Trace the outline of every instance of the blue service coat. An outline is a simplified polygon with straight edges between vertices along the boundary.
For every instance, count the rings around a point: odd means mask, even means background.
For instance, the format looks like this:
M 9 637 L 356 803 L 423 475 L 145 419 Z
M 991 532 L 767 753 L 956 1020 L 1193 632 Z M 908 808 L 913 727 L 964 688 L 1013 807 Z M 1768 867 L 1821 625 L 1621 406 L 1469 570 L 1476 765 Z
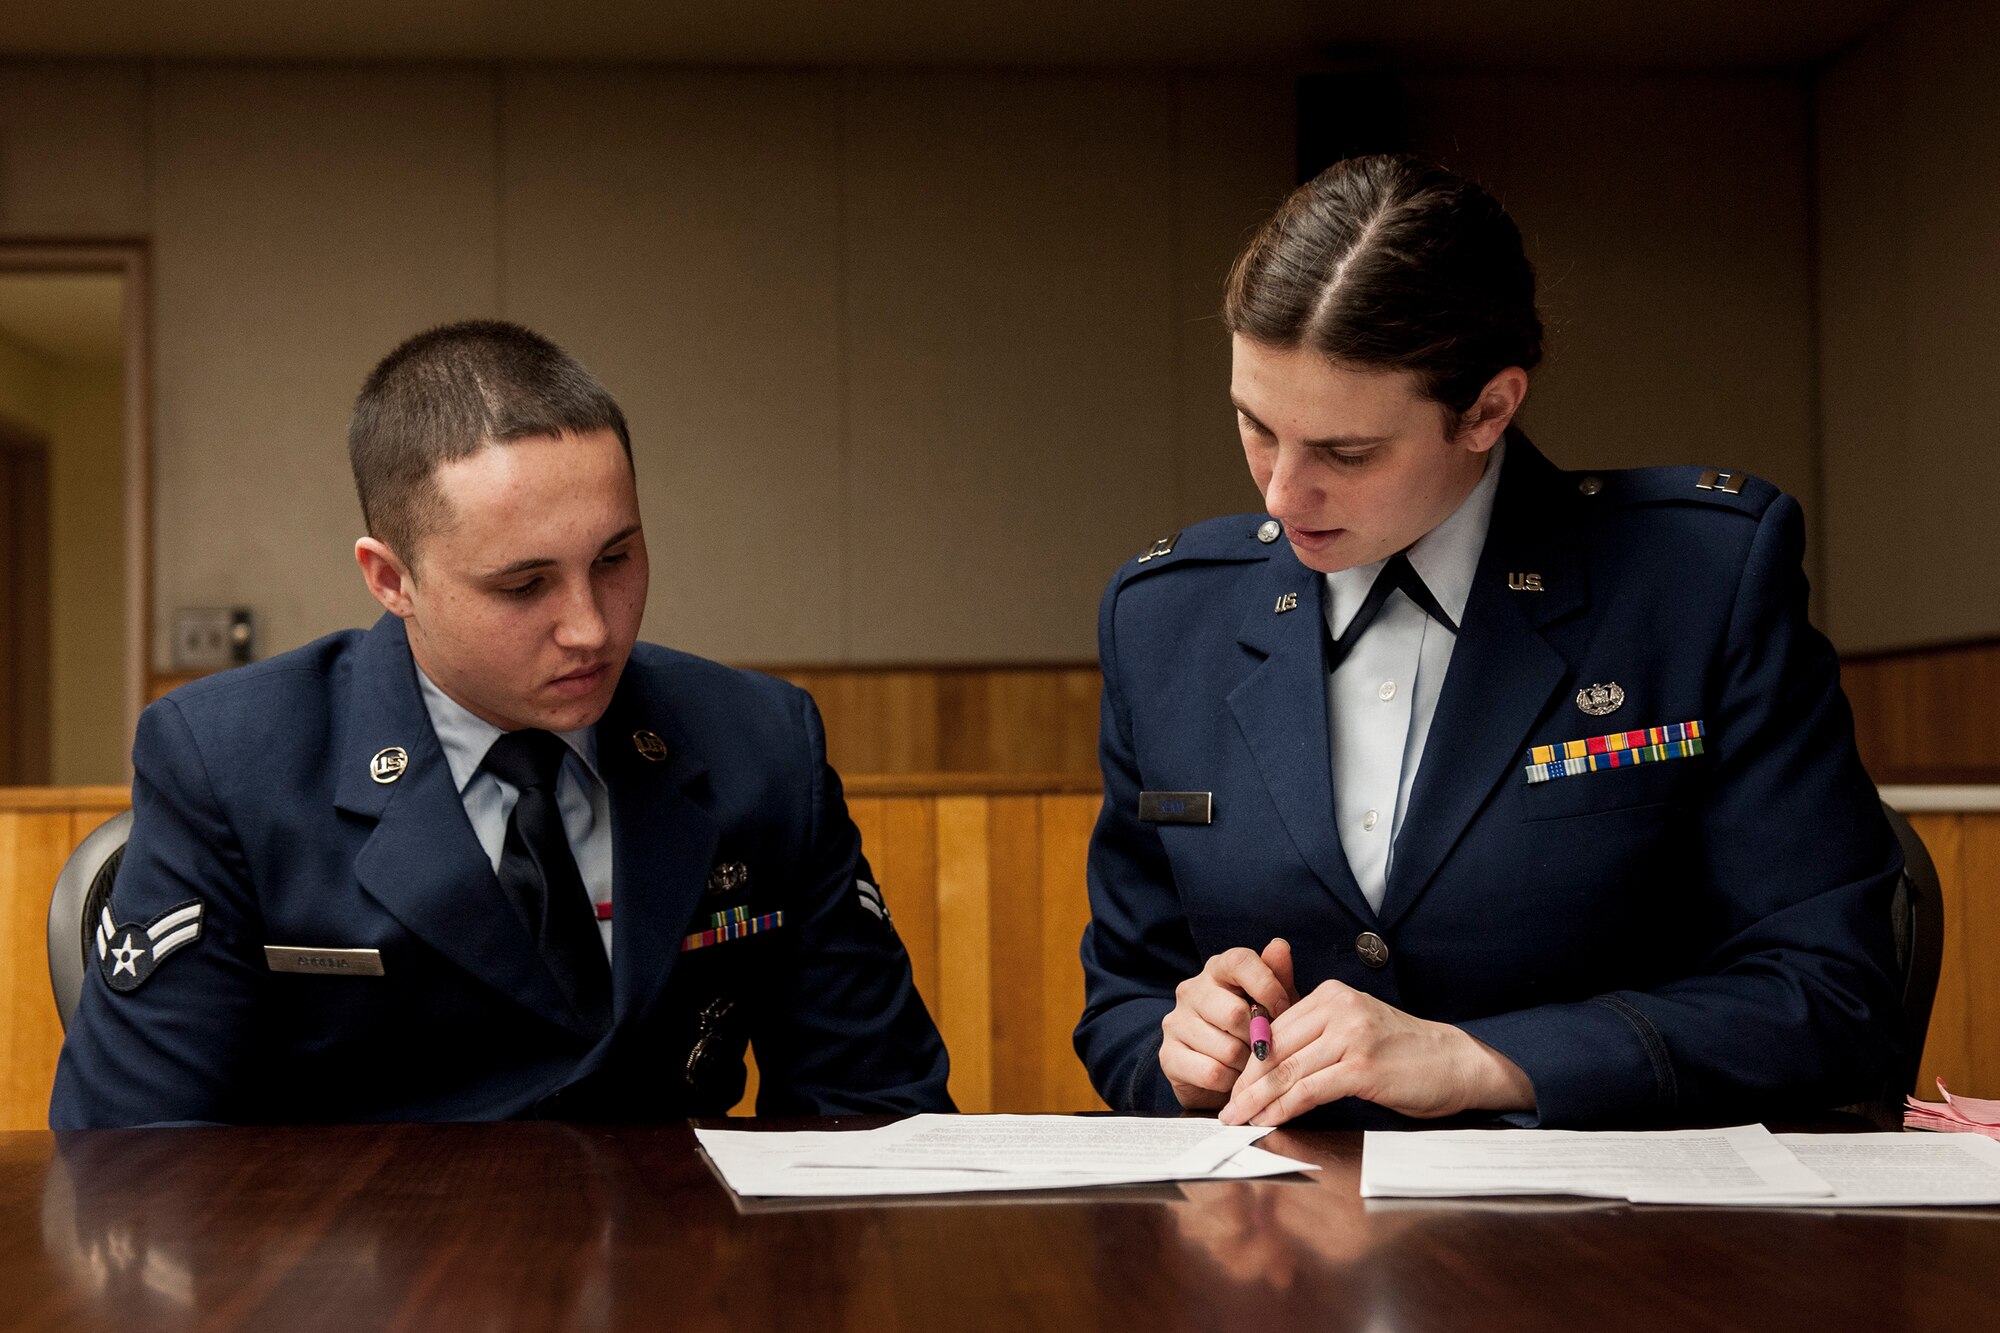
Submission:
M 134 825 L 108 908 L 117 925 L 142 927 L 200 903 L 199 938 L 169 950 L 164 934 L 143 983 L 114 990 L 115 950 L 91 972 L 61 1054 L 50 1112 L 55 1129 L 176 1121 L 271 1122 L 549 1118 L 643 1120 L 722 1113 L 742 1095 L 745 1042 L 755 1042 L 761 1114 L 948 1110 L 946 1050 L 916 991 L 903 945 L 856 881 L 872 881 L 809 695 L 787 684 L 647 644 L 637 645 L 597 733 L 599 769 L 609 789 L 614 858 L 613 1028 L 594 1040 L 569 1008 L 478 843 L 425 710 L 402 622 L 386 616 L 372 630 L 337 633 L 294 652 L 183 687 L 144 712 L 135 742 Z M 264 946 L 379 949 L 383 975 L 297 975 L 267 968 Z M 684 952 L 681 943 L 716 913 L 742 907 L 751 918 L 783 912 L 782 926 Z M 371 758 L 391 746 L 408 751 L 407 770 L 387 784 L 371 776 Z M 664 758 L 647 758 L 634 738 L 642 730 L 665 740 Z M 731 862 L 748 869 L 738 886 L 711 874 Z
M 1321 610 L 1325 582 L 1278 541 L 1259 541 L 1264 514 L 1218 519 L 1182 532 L 1169 551 L 1121 568 L 1103 598 L 1099 628 L 1103 683 L 1100 751 L 1106 797 L 1088 858 L 1092 918 L 1082 942 L 1088 1001 L 1074 1040 L 1098 1090 L 1115 1109 L 1162 1112 L 1178 1107 L 1157 1060 L 1176 985 L 1217 952 L 1289 939 L 1301 994 L 1332 977 L 1419 1017 L 1456 1024 L 1515 1061 L 1532 1080 L 1544 1126 L 1752 1118 L 1877 1094 L 1900 1040 L 1889 903 L 1902 858 L 1857 755 L 1831 645 L 1808 624 L 1801 511 L 1795 501 L 1753 477 L 1738 492 L 1700 488 L 1694 467 L 1577 474 L 1557 470 L 1517 433 L 1509 443 L 1490 528 L 1377 914 L 1354 881 L 1334 822 Z M 1530 783 L 1533 747 L 1698 720 L 1704 753 Z M 1212 824 L 1141 823 L 1141 791 L 1212 792 Z M 1601 718 L 1581 711 L 1579 689 L 1616 683 L 1625 702 Z M 1322 1118 L 1381 1124 L 1386 1112 L 1349 1099 Z M 1364 931 L 1387 944 L 1383 965 L 1365 962 Z

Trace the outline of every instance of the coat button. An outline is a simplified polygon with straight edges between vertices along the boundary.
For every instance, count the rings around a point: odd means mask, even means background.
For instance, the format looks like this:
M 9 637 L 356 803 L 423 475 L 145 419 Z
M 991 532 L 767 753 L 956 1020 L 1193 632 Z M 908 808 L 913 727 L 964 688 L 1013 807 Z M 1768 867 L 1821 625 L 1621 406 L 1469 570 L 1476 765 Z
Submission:
M 1390 951 L 1385 941 L 1377 934 L 1371 931 L 1360 934 L 1355 940 L 1355 950 L 1361 961 L 1368 966 L 1377 969 L 1385 967 L 1389 961 Z

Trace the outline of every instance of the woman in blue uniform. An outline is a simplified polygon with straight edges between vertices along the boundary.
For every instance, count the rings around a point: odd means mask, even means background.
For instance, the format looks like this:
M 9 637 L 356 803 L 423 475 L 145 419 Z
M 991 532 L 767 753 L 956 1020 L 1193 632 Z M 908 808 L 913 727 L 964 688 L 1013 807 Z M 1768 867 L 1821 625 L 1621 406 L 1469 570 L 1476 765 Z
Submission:
M 1568 473 L 1546 460 L 1514 425 L 1542 351 L 1532 269 L 1506 211 L 1475 184 L 1414 158 L 1372 156 L 1340 163 L 1291 195 L 1237 258 L 1225 292 L 1237 427 L 1267 513 L 1216 519 L 1161 540 L 1118 572 L 1100 608 L 1104 805 L 1091 848 L 1086 1007 L 1075 1041 L 1101 1095 L 1121 1111 L 1214 1110 L 1227 1122 L 1278 1123 L 1313 1109 L 1346 1124 L 1485 1113 L 1551 1126 L 1711 1121 L 1825 1107 L 1876 1093 L 1895 1055 L 1899 1019 L 1887 912 L 1901 857 L 1857 757 L 1833 651 L 1807 620 L 1798 504 L 1755 476 L 1699 467 Z M 1634 402 L 1618 430 L 1673 431 L 1672 402 Z M 1251 1005 L 1272 1016 L 1264 1058 L 1252 1050 Z

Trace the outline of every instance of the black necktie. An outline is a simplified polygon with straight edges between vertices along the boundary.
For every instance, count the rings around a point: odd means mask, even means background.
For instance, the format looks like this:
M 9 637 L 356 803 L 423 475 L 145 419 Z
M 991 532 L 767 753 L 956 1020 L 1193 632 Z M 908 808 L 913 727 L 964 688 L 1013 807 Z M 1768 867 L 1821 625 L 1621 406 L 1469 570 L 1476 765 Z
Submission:
M 1458 628 L 1442 608 L 1404 554 L 1399 552 L 1388 560 L 1378 575 L 1367 596 L 1339 639 L 1335 640 L 1323 616 L 1322 623 L 1326 670 L 1330 673 L 1338 667 L 1378 615 L 1392 592 L 1400 588 L 1418 607 L 1455 634 Z
M 481 767 L 520 791 L 507 825 L 497 876 L 502 887 L 539 945 L 542 955 L 575 1011 L 593 1030 L 602 1031 L 610 1026 L 611 976 L 593 905 L 571 852 L 558 803 L 557 782 L 567 747 L 560 738 L 544 730 L 526 729 L 504 734 L 494 741 Z

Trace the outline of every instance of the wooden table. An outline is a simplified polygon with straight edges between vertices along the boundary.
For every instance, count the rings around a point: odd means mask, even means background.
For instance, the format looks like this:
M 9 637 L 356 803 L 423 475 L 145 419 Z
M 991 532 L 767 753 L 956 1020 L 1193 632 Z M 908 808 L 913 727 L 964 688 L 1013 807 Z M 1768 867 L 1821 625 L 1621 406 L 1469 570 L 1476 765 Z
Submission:
M 9 1329 L 722 1329 L 887 1330 L 1032 1329 L 1199 1330 L 1757 1329 L 1989 1328 L 2000 1293 L 2000 1211 L 1888 1215 L 1628 1207 L 1575 1201 L 1367 1203 L 1358 1199 L 1359 1134 L 1279 1132 L 1269 1146 L 1324 1164 L 1316 1177 L 944 1202 L 839 1206 L 736 1202 L 711 1173 L 686 1126 L 596 1129 L 547 1124 L 146 1130 L 0 1134 L 0 1326 Z

